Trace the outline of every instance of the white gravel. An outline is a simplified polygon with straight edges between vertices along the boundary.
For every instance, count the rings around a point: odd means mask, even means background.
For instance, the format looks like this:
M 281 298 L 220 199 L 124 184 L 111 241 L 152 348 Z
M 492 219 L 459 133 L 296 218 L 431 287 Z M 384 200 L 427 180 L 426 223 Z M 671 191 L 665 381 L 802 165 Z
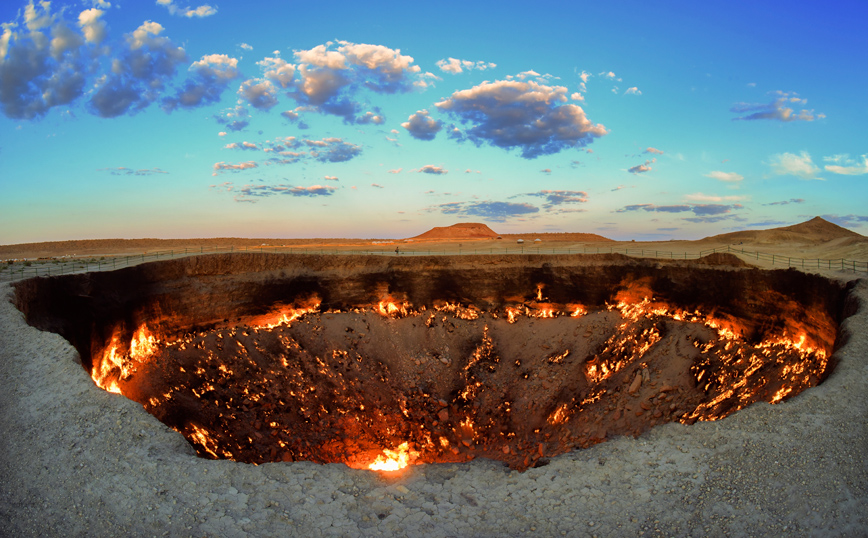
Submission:
M 258 466 L 199 459 L 181 435 L 165 427 L 134 402 L 98 389 L 77 362 L 77 352 L 60 336 L 30 328 L 9 300 L 10 286 L 0 285 L 0 536 L 222 536 L 579 536 L 867 536 L 868 528 L 868 282 L 862 280 L 856 291 L 862 306 L 842 327 L 851 338 L 835 354 L 840 364 L 827 382 L 779 405 L 757 404 L 718 422 L 662 426 L 637 439 L 623 438 L 551 459 L 550 465 L 518 473 L 491 461 L 413 467 L 392 478 L 335 464 L 277 463 Z

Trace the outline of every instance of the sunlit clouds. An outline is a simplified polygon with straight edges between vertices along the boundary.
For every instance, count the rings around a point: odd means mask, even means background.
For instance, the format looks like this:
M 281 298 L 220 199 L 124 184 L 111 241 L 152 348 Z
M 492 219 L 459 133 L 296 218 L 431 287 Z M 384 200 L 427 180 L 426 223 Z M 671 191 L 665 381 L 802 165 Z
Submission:
M 765 104 L 746 103 L 740 102 L 732 106 L 731 112 L 741 115 L 732 120 L 774 120 L 786 122 L 799 121 L 812 121 L 825 118 L 825 114 L 815 114 L 813 110 L 804 109 L 798 110 L 793 108 L 807 105 L 807 99 L 801 98 L 795 94 L 777 91 L 772 94 L 778 96 L 772 102 Z
M 565 3 L 555 16 L 545 10 L 515 11 L 484 2 L 463 14 L 411 4 L 388 13 L 353 3 L 215 3 L 205 0 L 108 1 L 12 0 L 0 5 L 0 154 L 3 168 L 0 241 L 50 240 L 107 229 L 148 238 L 163 232 L 268 236 L 291 230 L 317 237 L 328 234 L 388 237 L 464 221 L 489 222 L 499 234 L 534 230 L 596 233 L 618 239 L 644 237 L 647 229 L 699 237 L 775 222 L 794 224 L 822 214 L 868 234 L 864 206 L 868 153 L 862 133 L 868 118 L 860 105 L 867 77 L 846 58 L 868 40 L 847 14 L 815 8 L 777 13 L 781 24 L 771 28 L 747 16 L 720 24 L 723 7 L 697 4 L 694 15 L 628 0 L 622 7 L 604 4 L 591 11 Z M 737 55 L 727 43 L 761 32 L 778 46 Z M 657 40 L 652 29 L 664 26 L 672 39 Z M 811 11 L 809 27 L 799 25 L 802 12 Z

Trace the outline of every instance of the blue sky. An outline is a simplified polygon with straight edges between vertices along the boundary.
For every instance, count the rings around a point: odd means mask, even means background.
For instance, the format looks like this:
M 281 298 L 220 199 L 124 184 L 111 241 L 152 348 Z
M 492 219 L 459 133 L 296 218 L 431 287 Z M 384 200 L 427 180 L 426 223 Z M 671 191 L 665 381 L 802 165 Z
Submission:
M 90 0 L 83 2 L 3 2 L 0 19 L 0 244 L 53 240 L 126 237 L 406 237 L 455 222 L 482 221 L 499 232 L 590 232 L 621 240 L 693 239 L 730 231 L 790 225 L 819 216 L 868 235 L 868 108 L 864 97 L 868 81 L 868 5 L 864 1 L 802 2 L 537 2 L 440 2 L 428 5 L 403 2 L 243 2 L 187 3 L 180 0 Z

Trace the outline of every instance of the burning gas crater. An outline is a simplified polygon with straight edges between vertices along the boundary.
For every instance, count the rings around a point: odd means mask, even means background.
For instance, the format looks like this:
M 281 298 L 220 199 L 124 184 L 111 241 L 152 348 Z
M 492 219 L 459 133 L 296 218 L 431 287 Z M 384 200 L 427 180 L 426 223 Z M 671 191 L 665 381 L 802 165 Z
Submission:
M 720 419 L 756 401 L 776 402 L 817 384 L 828 370 L 827 352 L 804 333 L 770 336 L 751 344 L 737 323 L 674 308 L 647 296 L 631 302 L 624 296 L 600 309 L 545 303 L 541 285 L 535 301 L 486 312 L 451 302 L 418 307 L 389 298 L 370 308 L 320 312 L 317 298 L 240 326 L 167 337 L 153 335 L 142 325 L 124 350 L 115 339 L 91 370 L 98 386 L 130 396 L 165 423 L 183 433 L 202 456 L 248 462 L 289 461 L 343 462 L 354 468 L 396 470 L 415 463 L 452 462 L 487 456 L 523 470 L 545 457 L 598 443 L 613 435 L 638 434 L 657 423 Z
M 388 270 L 361 268 L 349 285 L 325 274 L 337 260 L 323 261 L 303 276 L 284 275 L 255 294 L 267 304 L 246 308 L 245 290 L 210 303 L 215 310 L 239 315 L 207 315 L 209 298 L 195 300 L 199 319 L 182 319 L 179 298 L 218 274 L 221 286 L 247 277 L 251 268 L 208 269 L 194 278 L 199 283 L 181 288 L 169 284 L 97 309 L 90 297 L 91 325 L 66 328 L 66 336 L 91 352 L 90 372 L 98 386 L 137 401 L 162 422 L 182 433 L 202 457 L 257 463 L 280 461 L 342 462 L 353 468 L 394 471 L 412 464 L 467 461 L 480 456 L 501 461 L 518 470 L 541 464 L 549 457 L 620 435 L 637 435 L 659 423 L 720 419 L 756 401 L 779 402 L 817 384 L 828 375 L 843 291 L 828 281 L 793 271 L 770 272 L 757 270 L 669 267 L 616 260 L 615 267 L 579 266 L 571 265 L 532 274 L 506 263 L 474 285 L 458 267 L 440 267 L 433 259 L 389 262 Z M 22 286 L 17 293 L 30 322 L 48 319 L 35 304 L 50 310 L 50 302 L 28 301 L 42 292 Z M 424 281 L 444 291 L 445 299 L 435 299 L 418 287 Z M 81 287 L 71 286 L 68 295 L 81 303 Z M 186 267 L 180 281 L 203 269 Z M 792 286 L 799 290 L 794 299 L 781 291 Z M 726 304 L 710 307 L 703 294 Z M 604 282 L 587 286 L 588 273 Z M 96 285 L 91 278 L 84 285 L 92 294 Z M 113 287 L 128 284 L 116 276 Z

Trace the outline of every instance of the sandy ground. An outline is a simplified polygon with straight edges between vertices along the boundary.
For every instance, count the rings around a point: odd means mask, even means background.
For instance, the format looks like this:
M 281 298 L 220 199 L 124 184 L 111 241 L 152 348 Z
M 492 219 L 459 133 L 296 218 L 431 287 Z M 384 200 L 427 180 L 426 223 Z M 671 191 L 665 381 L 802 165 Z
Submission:
M 836 371 L 822 384 L 778 405 L 756 404 L 721 421 L 657 427 L 639 438 L 622 438 L 553 458 L 548 465 L 519 473 L 490 460 L 412 467 L 395 476 L 352 470 L 341 464 L 274 463 L 257 466 L 199 459 L 181 435 L 165 427 L 134 402 L 98 389 L 78 363 L 76 351 L 60 336 L 31 328 L 9 301 L 10 285 L 0 285 L 0 535 L 9 536 L 476 536 L 865 536 L 868 528 L 868 398 L 868 282 L 862 281 L 855 290 L 859 312 L 844 321 Z

